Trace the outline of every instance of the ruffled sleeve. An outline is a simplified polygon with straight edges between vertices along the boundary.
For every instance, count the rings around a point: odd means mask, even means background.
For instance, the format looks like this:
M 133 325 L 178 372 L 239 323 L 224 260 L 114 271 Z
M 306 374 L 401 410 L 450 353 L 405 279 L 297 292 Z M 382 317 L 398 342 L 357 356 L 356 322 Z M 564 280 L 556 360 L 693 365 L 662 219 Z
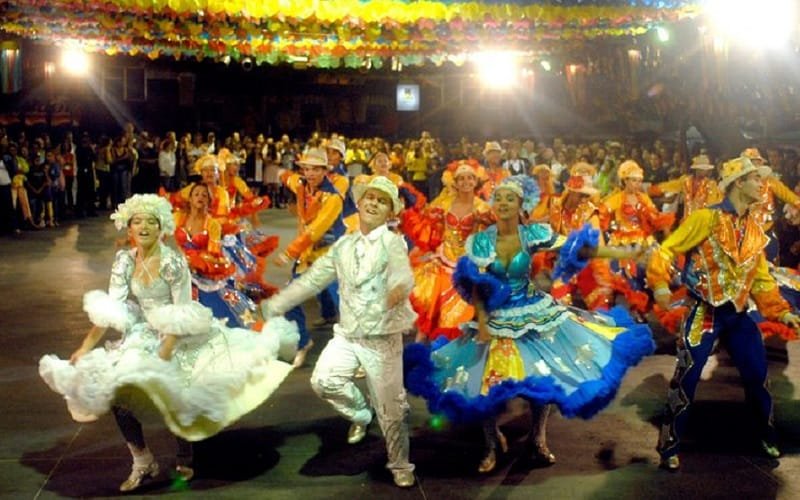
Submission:
M 465 243 L 465 256 L 479 267 L 484 268 L 491 264 L 496 258 L 495 242 L 496 240 L 496 226 L 491 226 L 484 231 L 473 234 L 468 237 Z
M 567 238 L 565 243 L 561 246 L 559 253 L 559 258 L 555 266 L 552 275 L 553 279 L 557 279 L 567 282 L 574 276 L 583 270 L 590 263 L 590 258 L 584 258 L 580 255 L 580 251 L 584 248 L 597 248 L 600 240 L 600 231 L 589 224 L 585 224 L 580 230 L 571 232 Z
M 435 251 L 442 242 L 444 222 L 444 211 L 439 208 L 434 208 L 424 211 L 414 208 L 405 209 L 401 214 L 401 231 L 411 240 L 415 247 L 419 248 L 425 252 L 430 252 Z
M 209 332 L 214 321 L 212 311 L 199 303 L 191 302 L 170 304 L 151 309 L 146 313 L 147 321 L 158 333 L 180 336 L 204 335 Z
M 116 255 L 111 272 L 108 292 L 100 290 L 93 290 L 86 293 L 83 299 L 83 309 L 87 313 L 92 324 L 99 327 L 112 328 L 121 332 L 127 331 L 136 321 L 136 312 L 133 306 L 127 302 L 134 263 L 132 256 L 128 250 L 119 250 Z
M 126 332 L 136 321 L 136 311 L 129 302 L 117 300 L 103 290 L 93 290 L 86 293 L 83 298 L 83 308 L 93 325 L 105 328 L 112 328 L 120 332 Z
M 520 227 L 521 242 L 528 253 L 534 253 L 546 249 L 555 249 L 563 244 L 564 239 L 557 233 L 553 230 L 549 224 L 534 223 L 526 225 Z
M 459 259 L 452 277 L 454 287 L 466 302 L 471 302 L 476 299 L 482 301 L 486 310 L 491 311 L 495 310 L 507 301 L 511 293 L 510 287 L 490 273 L 481 271 L 472 259 L 466 256 Z

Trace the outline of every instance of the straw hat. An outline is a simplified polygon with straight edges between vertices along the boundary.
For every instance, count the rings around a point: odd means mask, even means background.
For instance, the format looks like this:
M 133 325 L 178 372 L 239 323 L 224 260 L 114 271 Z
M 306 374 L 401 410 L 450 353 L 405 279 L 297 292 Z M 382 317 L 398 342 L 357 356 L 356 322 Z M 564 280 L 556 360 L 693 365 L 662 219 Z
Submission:
M 552 173 L 550 166 L 546 164 L 540 164 L 535 166 L 534 166 L 530 173 L 534 176 L 537 176 L 543 172 Z
M 313 166 L 328 167 L 327 154 L 325 150 L 321 148 L 310 148 L 295 162 L 299 165 L 304 166 Z
M 741 156 L 747 158 L 752 162 L 755 160 L 762 161 L 762 162 L 767 160 L 761 156 L 761 154 L 757 148 L 746 148 L 741 154 Z
M 690 167 L 691 169 L 704 170 L 713 170 L 714 168 L 709 159 L 707 155 L 698 155 L 693 158 L 692 163 Z
M 399 194 L 397 186 L 392 181 L 385 177 L 380 176 L 376 176 L 367 184 L 357 184 L 352 187 L 354 199 L 358 202 L 368 190 L 372 189 L 380 191 L 388 195 L 392 201 L 394 216 L 398 215 L 403 208 L 403 205 L 399 198 Z
M 503 151 L 503 150 L 499 143 L 495 141 L 491 141 L 487 142 L 484 148 L 483 153 L 484 156 L 488 154 L 489 152 L 494 151 L 500 152 L 502 155 Z
M 722 165 L 720 174 L 721 178 L 719 186 L 723 192 L 732 182 L 753 172 L 758 172 L 760 176 L 765 177 L 771 174 L 771 168 L 767 166 L 755 166 L 748 157 L 743 156 L 726 162 Z
M 643 172 L 642 168 L 638 164 L 638 163 L 632 160 L 627 160 L 619 166 L 617 175 L 620 180 L 628 178 L 634 178 L 643 179 Z
M 209 169 L 220 170 L 220 164 L 217 157 L 211 154 L 205 154 L 197 159 L 194 164 L 193 168 L 193 172 L 198 174 L 205 169 Z M 221 169 L 224 170 L 224 163 Z
M 595 166 L 591 164 L 584 162 L 578 162 L 573 164 L 569 171 L 571 176 L 594 176 L 597 174 L 597 170 Z
M 338 138 L 333 138 L 326 141 L 325 146 L 328 149 L 332 149 L 338 151 L 343 157 L 346 153 L 346 147 L 345 142 Z

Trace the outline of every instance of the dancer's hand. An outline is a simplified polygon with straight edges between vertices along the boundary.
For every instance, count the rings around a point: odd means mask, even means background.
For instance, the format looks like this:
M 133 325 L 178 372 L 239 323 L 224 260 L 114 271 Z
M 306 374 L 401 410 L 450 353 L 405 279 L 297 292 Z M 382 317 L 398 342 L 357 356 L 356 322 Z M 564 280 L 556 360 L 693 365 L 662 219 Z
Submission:
M 74 352 L 70 357 L 70 364 L 74 364 L 84 355 L 91 349 L 82 346 Z
M 387 295 L 386 303 L 387 309 L 392 309 L 404 301 L 408 296 L 405 292 L 403 286 L 397 286 L 389 291 Z
M 284 267 L 290 263 L 291 259 L 284 253 L 280 253 L 273 261 L 273 262 L 276 266 L 280 268 Z
M 653 294 L 656 303 L 662 310 L 667 311 L 671 308 L 671 291 L 667 288 L 666 288 L 656 290 Z
M 172 356 L 173 350 L 176 343 L 177 339 L 175 335 L 164 335 L 159 348 L 158 355 L 162 360 L 166 361 L 170 361 Z

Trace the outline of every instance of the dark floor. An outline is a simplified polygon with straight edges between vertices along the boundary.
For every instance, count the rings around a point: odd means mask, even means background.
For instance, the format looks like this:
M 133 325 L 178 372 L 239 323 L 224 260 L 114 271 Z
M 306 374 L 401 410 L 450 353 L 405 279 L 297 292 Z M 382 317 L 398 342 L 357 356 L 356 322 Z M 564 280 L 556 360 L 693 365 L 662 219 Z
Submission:
M 315 359 L 331 332 L 315 331 L 317 342 L 308 366 L 294 372 L 268 402 L 228 430 L 196 446 L 197 477 L 186 490 L 166 473 L 139 494 L 243 499 L 390 498 L 590 498 L 800 498 L 800 404 L 791 380 L 800 380 L 800 368 L 779 359 L 771 365 L 776 418 L 786 456 L 777 462 L 756 455 L 749 430 L 753 427 L 745 409 L 735 370 L 724 363 L 699 390 L 681 472 L 673 474 L 656 469 L 656 424 L 674 361 L 668 354 L 653 355 L 629 373 L 615 403 L 591 421 L 569 421 L 553 415 L 548 431 L 549 443 L 559 462 L 548 469 L 531 469 L 524 459 L 525 416 L 510 421 L 505 429 L 512 442 L 511 451 L 494 474 L 479 477 L 474 471 L 481 454 L 481 432 L 468 428 L 433 429 L 423 402 L 412 397 L 412 459 L 417 465 L 418 486 L 408 490 L 395 488 L 383 466 L 385 457 L 379 432 L 374 425 L 364 443 L 354 446 L 345 444 L 347 424 L 313 394 L 307 381 Z M 37 377 L 37 359 L 48 352 L 67 357 L 79 344 L 89 325 L 81 307 L 82 294 L 89 289 L 106 287 L 116 238 L 112 224 L 102 217 L 39 232 L 28 232 L 20 239 L 0 238 L 0 347 L 0 498 L 100 497 L 117 496 L 117 486 L 127 475 L 131 461 L 111 417 L 86 426 L 72 422 L 61 399 Z M 166 472 L 174 462 L 173 440 L 154 416 L 146 424 L 149 442 Z M 261 219 L 287 243 L 296 223 L 283 211 L 268 211 Z M 277 284 L 286 280 L 287 271 L 270 269 L 267 275 Z M 788 357 L 800 364 L 800 353 L 792 344 Z

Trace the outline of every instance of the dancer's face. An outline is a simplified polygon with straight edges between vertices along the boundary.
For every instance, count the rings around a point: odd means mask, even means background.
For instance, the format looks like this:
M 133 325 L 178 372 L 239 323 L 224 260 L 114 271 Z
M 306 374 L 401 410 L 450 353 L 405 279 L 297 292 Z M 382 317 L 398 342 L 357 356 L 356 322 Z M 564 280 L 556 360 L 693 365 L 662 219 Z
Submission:
M 471 174 L 465 173 L 455 178 L 455 183 L 457 191 L 461 193 L 474 193 L 475 189 L 477 185 L 477 180 L 475 176 Z
M 494 192 L 493 203 L 493 208 L 499 220 L 505 220 L 519 219 L 521 204 L 521 199 L 515 192 L 508 189 L 499 188 Z
M 327 167 L 317 166 L 309 166 L 303 166 L 303 174 L 309 186 L 316 188 L 322 183 L 325 177 L 327 171 Z
M 388 176 L 390 169 L 390 163 L 389 159 L 387 155 L 383 153 L 378 153 L 375 157 L 373 164 L 375 174 L 382 176 Z
M 192 190 L 190 194 L 190 205 L 194 208 L 204 211 L 208 208 L 210 200 L 208 188 L 204 185 L 196 185 Z
M 393 209 L 393 202 L 391 197 L 382 191 L 377 189 L 368 189 L 358 203 L 360 221 L 362 230 L 370 231 L 386 223 Z
M 204 185 L 211 186 L 215 186 L 217 183 L 217 173 L 215 168 L 210 166 L 202 168 L 201 173 L 202 181 Z
M 761 200 L 763 188 L 764 178 L 757 172 L 752 172 L 742 178 L 738 185 L 741 191 L 741 192 L 748 201 L 753 202 Z
M 128 234 L 137 246 L 144 248 L 148 248 L 157 242 L 160 236 L 160 223 L 155 215 L 144 213 L 134 214 L 129 221 L 128 226 Z
M 642 189 L 642 184 L 643 180 L 640 178 L 634 177 L 630 177 L 625 179 L 625 192 L 629 194 L 634 194 L 640 192 Z

